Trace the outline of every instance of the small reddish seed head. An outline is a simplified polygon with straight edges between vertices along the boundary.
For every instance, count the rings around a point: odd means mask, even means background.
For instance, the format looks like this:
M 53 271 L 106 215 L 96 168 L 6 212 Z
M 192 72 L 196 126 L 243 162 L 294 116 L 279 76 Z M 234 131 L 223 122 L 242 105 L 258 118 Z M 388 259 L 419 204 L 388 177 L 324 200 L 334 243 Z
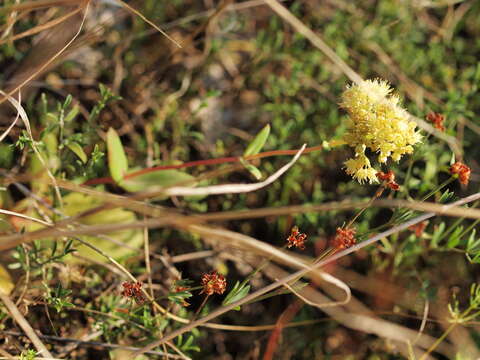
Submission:
M 201 280 L 203 288 L 202 293 L 209 295 L 211 295 L 215 293 L 220 295 L 225 292 L 227 283 L 225 277 L 222 275 L 217 273 L 217 271 L 213 271 L 203 275 Z
M 145 302 L 145 297 L 142 291 L 142 283 L 140 282 L 124 282 L 123 284 L 122 282 L 123 290 L 121 293 L 122 296 L 135 299 L 136 302 L 140 304 L 144 302 Z
M 355 235 L 356 231 L 354 228 L 349 228 L 343 229 L 339 227 L 339 228 L 336 229 L 336 235 L 332 241 L 331 244 L 332 247 L 337 250 L 341 250 L 346 249 L 352 246 L 356 243 Z
M 422 234 L 428 223 L 428 221 L 424 221 L 410 226 L 409 225 L 408 229 L 414 232 L 416 237 L 421 237 Z
M 444 118 L 444 117 L 442 114 L 434 112 L 430 112 L 426 117 L 428 121 L 432 122 L 434 127 L 440 131 L 445 131 L 445 128 L 443 124 Z
M 458 161 L 451 165 L 450 169 L 450 173 L 453 175 L 458 175 L 459 180 L 463 185 L 467 185 L 469 181 L 471 173 L 471 169 L 468 166 L 461 162 Z
M 385 185 L 389 187 L 390 189 L 394 191 L 398 191 L 399 190 L 399 186 L 395 181 L 395 176 L 394 171 L 390 170 L 386 173 L 382 172 L 381 171 L 376 173 L 377 178 L 385 182 Z
M 305 249 L 305 240 L 307 237 L 307 235 L 299 232 L 299 227 L 295 226 L 291 229 L 291 233 L 290 235 L 287 239 L 287 248 L 296 247 L 300 249 L 303 250 Z
M 175 288 L 175 292 L 183 292 L 188 290 L 189 289 L 188 287 L 178 286 Z

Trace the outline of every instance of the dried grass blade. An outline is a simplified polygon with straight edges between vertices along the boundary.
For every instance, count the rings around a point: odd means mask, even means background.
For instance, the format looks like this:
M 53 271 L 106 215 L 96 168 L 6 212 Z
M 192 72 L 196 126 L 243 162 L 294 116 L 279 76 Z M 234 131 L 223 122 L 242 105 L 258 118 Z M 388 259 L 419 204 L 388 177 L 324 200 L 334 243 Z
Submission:
M 200 188 L 182 187 L 173 187 L 166 189 L 163 193 L 164 195 L 173 196 L 211 195 L 241 193 L 251 192 L 258 190 L 271 184 L 292 167 L 293 165 L 299 158 L 307 146 L 304 144 L 291 161 L 282 167 L 264 181 L 252 184 L 228 184 L 204 187 Z

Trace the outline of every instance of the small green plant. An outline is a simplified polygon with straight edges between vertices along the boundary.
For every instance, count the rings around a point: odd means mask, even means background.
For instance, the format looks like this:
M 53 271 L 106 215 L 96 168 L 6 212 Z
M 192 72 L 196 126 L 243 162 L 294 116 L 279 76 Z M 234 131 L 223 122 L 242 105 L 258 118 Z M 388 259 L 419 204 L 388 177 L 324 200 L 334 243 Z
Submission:
M 176 346 L 181 350 L 186 353 L 191 352 L 200 352 L 201 348 L 194 344 L 194 341 L 196 337 L 194 334 L 190 334 L 192 335 L 185 336 L 181 335 L 176 338 Z
M 18 261 L 14 263 L 11 263 L 9 267 L 13 269 L 21 268 L 30 271 L 40 271 L 45 266 L 52 263 L 61 263 L 66 256 L 76 251 L 76 250 L 73 246 L 73 240 L 67 240 L 63 246 L 59 246 L 59 242 L 53 242 L 50 246 L 46 246 L 44 243 L 37 241 L 32 242 L 31 247 L 27 247 L 17 246 L 14 253 L 11 255 Z
M 57 313 L 60 313 L 65 308 L 72 307 L 75 305 L 69 301 L 72 293 L 71 290 L 63 288 L 62 284 L 58 284 L 53 290 L 45 284 L 47 294 L 45 298 L 47 303 L 52 306 L 56 309 Z
M 102 84 L 99 84 L 100 96 L 101 97 L 97 104 L 93 107 L 92 111 L 90 112 L 88 120 L 90 124 L 93 124 L 94 122 L 98 117 L 100 113 L 105 107 L 109 102 L 116 101 L 121 99 L 121 97 L 112 93 L 112 92 L 109 88 Z
M 419 360 L 424 360 L 431 352 L 435 350 L 442 341 L 459 325 L 469 323 L 473 321 L 480 316 L 480 284 L 473 283 L 470 287 L 470 292 L 468 300 L 468 305 L 462 309 L 459 300 L 454 292 L 452 301 L 448 304 L 448 308 L 451 318 L 449 319 L 450 325 L 444 332 L 429 348 L 422 356 Z
M 470 286 L 470 292 L 468 300 L 468 305 L 463 311 L 460 307 L 460 303 L 457 298 L 456 294 L 453 294 L 452 302 L 448 305 L 448 309 L 450 313 L 451 317 L 450 323 L 455 324 L 460 324 L 472 321 L 480 315 L 480 285 L 475 283 Z
M 29 349 L 21 352 L 19 358 L 21 360 L 35 360 L 38 354 L 35 350 L 31 349 Z

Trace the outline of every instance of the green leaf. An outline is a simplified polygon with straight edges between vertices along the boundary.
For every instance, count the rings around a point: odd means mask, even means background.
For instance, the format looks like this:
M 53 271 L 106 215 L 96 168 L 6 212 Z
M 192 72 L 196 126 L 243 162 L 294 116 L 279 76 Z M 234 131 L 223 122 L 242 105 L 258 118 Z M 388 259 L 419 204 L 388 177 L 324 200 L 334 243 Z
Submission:
M 227 295 L 222 303 L 224 306 L 235 302 L 247 296 L 250 290 L 250 285 L 247 285 L 238 281 L 237 281 L 233 289 Z M 235 310 L 240 310 L 240 306 L 236 306 L 238 307 L 232 308 Z
M 478 254 L 475 254 L 473 258 L 468 254 L 466 254 L 467 257 L 470 262 L 470 263 L 475 264 L 476 264 L 480 263 L 480 253 L 476 253 Z
M 79 112 L 79 108 L 76 106 L 72 108 L 65 117 L 64 120 L 65 123 L 71 122 L 77 116 Z
M 447 189 L 440 197 L 439 201 L 440 203 L 444 203 L 451 199 L 454 195 L 454 192 L 451 192 Z
M 183 347 L 185 349 L 187 349 L 192 345 L 194 338 L 191 334 L 185 343 Z
M 442 221 L 432 236 L 431 243 L 432 248 L 437 248 L 439 240 L 445 229 L 445 223 L 443 222 Z
M 72 100 L 73 99 L 71 94 L 68 94 L 63 104 L 63 108 L 65 109 L 71 104 Z
M 455 153 L 452 152 L 450 160 L 450 165 L 453 165 L 455 162 Z
M 187 291 L 183 291 L 179 292 L 172 292 L 168 293 L 167 298 L 168 296 L 169 301 L 171 301 L 179 305 L 184 306 L 185 306 L 186 302 L 186 298 L 187 299 L 193 296 L 191 292 Z
M 185 342 L 181 347 L 181 350 L 186 352 L 189 351 L 194 351 L 199 352 L 200 350 L 199 346 L 193 345 L 194 338 L 195 339 L 193 335 L 190 335 Z
M 451 249 L 452 248 L 456 247 L 460 242 L 460 236 L 463 231 L 463 226 L 458 226 L 454 231 L 449 237 L 449 239 L 447 243 L 447 247 Z
M 175 303 L 180 305 L 185 306 L 186 300 L 187 299 L 193 296 L 189 289 L 193 281 L 188 279 L 182 279 L 174 282 L 170 289 L 170 291 L 167 296 L 169 300 Z M 177 290 L 184 287 L 184 290 L 180 291 Z
M 241 158 L 240 161 L 243 166 L 255 177 L 255 179 L 259 180 L 262 178 L 262 174 L 260 170 L 258 168 Z
M 195 185 L 195 177 L 187 173 L 172 169 L 170 170 L 160 170 L 137 176 L 122 181 L 119 185 L 126 190 L 132 192 L 144 191 L 153 187 L 167 187 L 177 185 L 183 185 L 183 183 L 193 183 L 192 186 Z
M 247 147 L 244 153 L 244 156 L 257 155 L 263 147 L 269 135 L 270 131 L 270 125 L 267 124 L 257 135 L 251 143 Z M 258 180 L 262 179 L 262 174 L 258 168 L 244 160 L 245 159 L 240 159 L 241 162 L 250 173 Z
M 112 178 L 117 184 L 121 182 L 124 176 L 128 170 L 128 163 L 126 155 L 119 137 L 116 131 L 112 128 L 110 128 L 107 133 L 108 162 L 110 174 Z
M 478 251 L 480 247 L 480 239 L 475 239 L 476 231 L 476 229 L 473 229 L 471 233 L 467 242 L 466 251 L 469 253 Z
M 87 160 L 87 156 L 83 150 L 83 149 L 78 143 L 74 142 L 68 142 L 66 146 L 74 153 L 78 156 L 83 163 L 86 163 L 88 159 Z
M 84 240 L 90 242 L 115 259 L 120 259 L 135 254 L 136 249 L 140 249 L 144 242 L 142 231 L 137 229 L 126 229 L 106 233 L 107 238 L 101 238 L 95 235 L 87 236 L 80 236 Z M 101 211 L 91 215 L 82 217 L 80 221 L 82 225 L 122 224 L 128 224 L 138 220 L 134 212 L 121 208 L 115 208 Z M 95 208 L 103 204 L 102 200 L 95 197 L 78 193 L 71 193 L 63 197 L 64 203 L 64 213 L 68 216 L 74 216 L 90 209 Z M 108 262 L 106 258 L 87 246 L 74 241 L 75 250 L 80 257 L 67 256 L 64 260 L 74 263 L 81 263 L 86 261 L 81 258 L 90 259 L 101 263 Z M 72 244 L 66 250 L 70 252 Z M 120 244 L 125 244 L 125 246 L 119 245 Z
M 248 156 L 258 154 L 263 147 L 269 135 L 270 131 L 270 126 L 268 123 L 257 135 L 254 139 L 247 147 L 247 148 L 244 153 L 244 156 Z

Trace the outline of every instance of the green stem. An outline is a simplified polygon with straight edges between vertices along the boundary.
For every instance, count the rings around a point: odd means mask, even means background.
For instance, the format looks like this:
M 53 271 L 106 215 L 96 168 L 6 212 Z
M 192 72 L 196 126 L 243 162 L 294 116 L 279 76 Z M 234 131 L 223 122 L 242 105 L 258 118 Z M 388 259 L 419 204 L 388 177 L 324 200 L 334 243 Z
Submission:
M 421 202 L 423 202 L 427 200 L 430 197 L 439 191 L 444 187 L 449 184 L 456 179 L 454 177 L 450 177 L 450 178 L 441 184 L 435 189 L 434 189 L 423 198 L 422 198 Z
M 442 335 L 434 342 L 422 356 L 420 359 L 420 360 L 424 360 L 448 335 L 457 325 L 457 323 L 452 323 Z
M 360 210 L 350 221 L 345 227 L 345 229 L 347 229 L 351 227 L 356 220 L 364 211 L 370 207 L 373 202 L 381 196 L 385 189 L 385 187 L 386 186 L 382 185 L 381 186 L 370 200 L 367 205 Z
M 452 177 L 447 180 L 431 191 L 419 201 L 423 202 L 425 201 L 446 186 L 456 179 Z M 398 209 L 392 216 L 391 220 L 382 226 L 386 226 L 395 225 L 395 224 L 399 217 L 403 215 L 405 209 Z M 410 211 L 412 210 L 408 210 L 406 211 Z

